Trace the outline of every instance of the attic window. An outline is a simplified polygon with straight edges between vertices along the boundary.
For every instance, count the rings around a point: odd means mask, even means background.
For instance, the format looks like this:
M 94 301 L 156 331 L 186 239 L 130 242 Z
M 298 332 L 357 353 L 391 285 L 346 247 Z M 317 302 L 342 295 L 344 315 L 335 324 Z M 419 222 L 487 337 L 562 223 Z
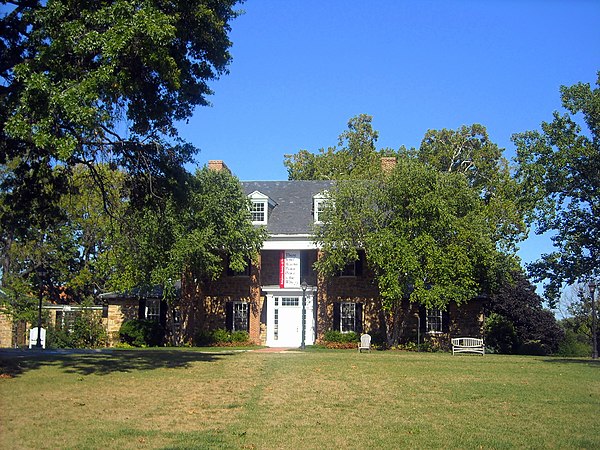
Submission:
M 269 197 L 263 194 L 258 191 L 255 191 L 248 196 L 251 202 L 250 209 L 250 214 L 252 223 L 256 225 L 266 225 L 268 222 L 268 218 L 270 207 L 274 206 L 274 202 L 270 201 Z
M 267 224 L 267 202 L 263 200 L 253 200 L 250 212 L 251 212 L 251 219 L 254 224 Z
M 322 223 L 322 218 L 321 213 L 324 211 L 326 199 L 327 200 L 326 196 L 327 192 L 326 191 L 313 196 L 313 211 L 314 223 L 318 224 Z

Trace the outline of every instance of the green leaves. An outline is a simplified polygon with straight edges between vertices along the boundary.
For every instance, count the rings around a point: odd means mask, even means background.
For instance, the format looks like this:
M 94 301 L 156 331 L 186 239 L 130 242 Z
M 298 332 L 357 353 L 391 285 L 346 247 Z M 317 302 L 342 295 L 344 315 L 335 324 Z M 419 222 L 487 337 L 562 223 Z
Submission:
M 400 160 L 388 177 L 380 181 L 340 181 L 331 192 L 330 206 L 323 211 L 324 223 L 315 229 L 315 240 L 323 247 L 324 256 L 316 265 L 321 272 L 331 274 L 355 257 L 357 248 L 363 249 L 368 263 L 375 273 L 379 289 L 388 309 L 404 298 L 432 307 L 444 309 L 450 301 L 460 304 L 469 300 L 488 287 L 492 272 L 499 266 L 498 260 L 503 258 L 494 241 L 496 227 L 490 225 L 482 199 L 463 174 L 441 172 L 414 159 L 405 158 Z
M 570 87 L 561 87 L 562 106 L 569 112 L 562 115 L 555 111 L 552 122 L 542 122 L 542 132 L 527 132 L 514 135 L 513 140 L 517 147 L 518 177 L 535 208 L 528 220 L 538 225 L 537 233 L 554 232 L 553 241 L 557 251 L 545 256 L 528 268 L 537 281 L 547 280 L 546 294 L 552 302 L 557 300 L 563 283 L 572 284 L 580 280 L 600 277 L 599 249 L 600 227 L 597 219 L 600 213 L 600 152 L 598 132 L 600 128 L 600 88 L 592 89 L 589 84 L 579 83 Z M 588 129 L 583 131 L 576 116 L 580 114 Z M 596 85 L 600 87 L 600 71 Z

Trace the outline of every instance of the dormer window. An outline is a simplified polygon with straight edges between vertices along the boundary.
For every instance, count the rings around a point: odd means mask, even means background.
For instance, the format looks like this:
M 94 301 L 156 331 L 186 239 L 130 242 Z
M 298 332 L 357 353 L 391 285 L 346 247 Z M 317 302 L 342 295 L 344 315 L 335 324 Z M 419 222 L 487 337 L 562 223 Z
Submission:
M 267 202 L 259 200 L 253 200 L 250 212 L 251 212 L 251 219 L 253 223 L 263 224 L 267 223 Z
M 274 202 L 269 199 L 269 197 L 263 194 L 258 191 L 255 191 L 248 196 L 251 202 L 250 209 L 250 215 L 252 223 L 256 225 L 266 225 L 268 222 L 270 207 L 275 206 Z
M 324 211 L 327 198 L 327 190 L 322 193 L 317 194 L 313 198 L 313 211 L 314 223 L 318 224 L 322 223 L 322 212 Z

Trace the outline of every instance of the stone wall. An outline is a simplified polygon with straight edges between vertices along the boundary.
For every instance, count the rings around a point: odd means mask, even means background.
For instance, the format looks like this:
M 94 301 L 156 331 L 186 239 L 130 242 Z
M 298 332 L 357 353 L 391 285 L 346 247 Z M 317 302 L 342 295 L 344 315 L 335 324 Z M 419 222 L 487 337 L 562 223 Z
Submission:
M 11 317 L 5 314 L 0 312 L 0 348 L 10 348 L 14 347 L 13 336 L 13 322 Z

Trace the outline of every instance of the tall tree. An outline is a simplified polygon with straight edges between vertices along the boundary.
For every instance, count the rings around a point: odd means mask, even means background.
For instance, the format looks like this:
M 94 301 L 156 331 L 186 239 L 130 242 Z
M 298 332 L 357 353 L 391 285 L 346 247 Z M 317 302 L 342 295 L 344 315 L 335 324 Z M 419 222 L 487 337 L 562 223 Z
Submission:
M 558 300 L 562 286 L 600 277 L 600 180 L 600 71 L 594 90 L 589 83 L 579 83 L 569 87 L 564 86 L 560 88 L 562 103 L 567 112 L 563 114 L 555 112 L 552 122 L 542 122 L 541 131 L 531 131 L 513 135 L 513 140 L 517 147 L 518 174 L 535 206 L 534 212 L 530 217 L 531 223 L 537 223 L 537 233 L 552 232 L 555 251 L 542 255 L 541 259 L 529 266 L 529 271 L 537 281 L 546 281 L 545 288 L 546 297 L 554 303 Z
M 185 312 L 174 295 L 173 284 L 185 274 L 186 282 L 194 285 L 200 293 L 206 282 L 217 279 L 226 267 L 242 272 L 250 260 L 255 261 L 266 235 L 265 229 L 254 227 L 249 219 L 249 202 L 236 178 L 226 171 L 215 171 L 204 168 L 192 175 L 183 171 L 170 177 L 169 181 L 178 185 L 169 189 L 170 193 L 157 197 L 147 190 L 144 199 L 137 199 L 144 206 L 129 209 L 127 219 L 108 250 L 103 254 L 100 263 L 106 272 L 109 285 L 113 290 L 126 291 L 136 288 L 150 289 L 158 285 L 162 287 L 171 312 L 175 310 L 182 313 L 182 324 L 186 322 Z M 180 343 L 181 336 L 176 334 L 173 327 L 175 343 Z
M 196 149 L 189 145 L 182 145 L 177 135 L 176 122 L 190 117 L 195 106 L 208 104 L 208 97 L 212 92 L 208 83 L 226 73 L 231 58 L 229 37 L 230 23 L 239 13 L 233 9 L 238 0 L 178 0 L 169 2 L 136 0 L 78 1 L 54 0 L 0 0 L 3 10 L 0 20 L 0 169 L 2 176 L 1 232 L 11 229 L 13 234 L 27 228 L 43 226 L 57 216 L 56 206 L 67 189 L 68 176 L 56 176 L 55 167 L 62 166 L 67 171 L 78 164 L 84 164 L 93 169 L 98 162 L 108 162 L 133 174 L 152 176 L 164 174 L 164 166 L 181 165 L 191 159 Z M 3 246 L 10 245 L 13 235 L 2 235 Z
M 130 208 L 139 205 L 134 187 L 143 184 L 152 189 L 152 195 L 165 195 L 168 176 L 192 158 L 197 149 L 177 138 L 176 123 L 190 116 L 197 105 L 207 105 L 211 89 L 208 83 L 226 73 L 231 60 L 229 39 L 230 23 L 239 13 L 234 10 L 237 0 L 177 0 L 169 2 L 133 0 L 72 1 L 0 0 L 2 11 L 0 15 L 0 246 L 2 283 L 19 278 L 26 281 L 39 265 L 52 266 L 57 285 L 68 286 L 75 272 L 81 274 L 78 282 L 83 290 L 90 292 L 89 280 L 84 282 L 85 267 L 91 267 L 105 237 L 94 231 L 82 194 L 73 196 L 74 190 L 80 189 L 78 167 L 87 166 L 86 180 L 100 187 L 100 197 L 88 190 L 95 208 L 100 205 L 114 216 L 118 213 L 109 206 L 121 204 L 110 199 L 114 192 L 106 179 L 106 163 L 114 173 L 122 171 L 128 174 L 129 192 L 117 192 L 117 197 L 126 199 Z
M 553 313 L 543 307 L 543 300 L 535 291 L 535 286 L 526 278 L 525 274 L 519 271 L 512 274 L 511 278 L 502 282 L 498 288 L 490 295 L 487 307 L 489 313 L 499 314 L 513 325 L 516 339 L 509 345 L 504 346 L 508 352 L 540 352 L 546 354 L 556 352 L 565 334 L 558 324 Z
M 352 179 L 369 179 L 377 175 L 380 169 L 378 163 L 380 157 L 394 152 L 386 149 L 377 151 L 375 144 L 378 138 L 378 132 L 372 128 L 372 116 L 362 114 L 351 118 L 348 122 L 347 130 L 341 133 L 338 139 L 338 145 L 333 147 L 321 148 L 317 154 L 311 153 L 306 150 L 301 150 L 297 153 L 285 155 L 284 165 L 288 168 L 289 180 L 329 180 Z
M 315 240 L 323 248 L 323 256 L 316 264 L 321 273 L 333 273 L 345 264 L 357 258 L 357 249 L 363 249 L 368 263 L 374 271 L 378 287 L 393 327 L 387 331 L 389 343 L 397 342 L 399 321 L 403 298 L 430 308 L 446 309 L 449 302 L 463 304 L 490 287 L 490 282 L 497 282 L 507 270 L 514 267 L 514 261 L 498 251 L 494 237 L 496 224 L 490 224 L 477 191 L 470 187 L 466 178 L 460 174 L 443 172 L 410 158 L 401 158 L 391 174 L 374 180 L 340 182 L 330 191 L 330 199 L 323 214 L 323 224 L 315 229 Z
M 508 161 L 503 157 L 501 148 L 490 140 L 486 128 L 478 123 L 468 126 L 463 126 L 456 130 L 428 130 L 417 150 L 410 150 L 406 154 L 442 172 L 462 174 L 467 180 L 470 187 L 474 189 L 483 200 L 483 207 L 490 222 L 496 225 L 495 240 L 502 249 L 511 252 L 515 250 L 515 245 L 527 235 L 527 229 L 524 218 L 529 206 L 521 195 L 521 189 L 518 182 L 512 175 Z

